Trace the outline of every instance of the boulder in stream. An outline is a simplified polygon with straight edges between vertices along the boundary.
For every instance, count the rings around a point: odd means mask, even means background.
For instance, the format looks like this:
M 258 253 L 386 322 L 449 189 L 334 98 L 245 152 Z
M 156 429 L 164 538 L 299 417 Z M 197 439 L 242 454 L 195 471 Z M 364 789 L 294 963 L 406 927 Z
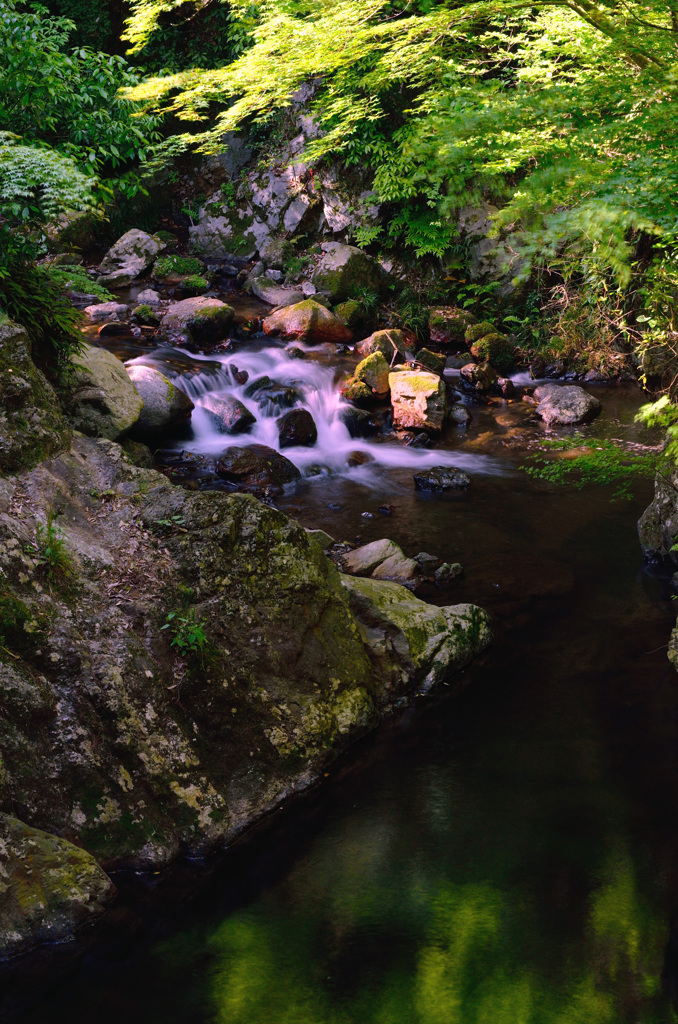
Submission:
M 123 287 L 151 267 L 159 253 L 165 249 L 165 243 L 158 237 L 136 229 L 131 229 L 122 236 L 108 251 L 101 262 L 99 283 L 111 287 Z
M 380 351 L 376 351 L 361 361 L 357 366 L 354 372 L 354 379 L 365 384 L 376 398 L 383 399 L 387 397 L 389 392 L 389 377 L 390 371 L 389 364 Z
M 438 466 L 422 470 L 414 475 L 414 483 L 417 490 L 443 491 L 448 490 L 462 490 L 468 488 L 471 481 L 466 473 L 454 466 Z
M 226 337 L 233 321 L 234 312 L 232 307 L 217 299 L 198 296 L 179 301 L 168 308 L 161 320 L 160 334 L 192 350 L 204 347 L 211 347 Z
M 88 306 L 84 310 L 84 314 L 94 323 L 108 321 L 124 321 L 129 317 L 130 307 L 126 304 L 114 302 L 103 302 Z
M 142 438 L 146 436 L 153 438 L 163 431 L 187 423 L 190 419 L 194 404 L 188 396 L 176 386 L 156 368 L 140 364 L 127 365 L 127 373 L 143 401 L 143 406 L 139 417 L 134 426 L 134 435 Z
M 400 361 L 406 359 L 406 347 L 403 332 L 395 329 L 388 329 L 375 332 L 355 346 L 356 352 L 363 358 L 375 353 L 380 352 L 390 366 L 394 361 Z
M 544 421 L 547 427 L 558 425 L 578 425 L 591 421 L 600 413 L 602 406 L 599 400 L 586 392 L 583 388 L 575 385 L 560 386 L 553 384 L 538 387 L 533 394 L 539 403 L 535 411 Z
M 221 394 L 209 393 L 196 400 L 196 404 L 207 412 L 214 427 L 222 433 L 233 434 L 246 431 L 256 422 L 256 418 L 248 408 L 233 395 L 226 393 Z
M 345 571 L 358 576 L 370 576 L 374 579 L 388 580 L 413 588 L 422 580 L 422 568 L 416 560 L 407 557 L 396 543 L 388 539 L 381 539 L 357 548 L 344 554 L 340 561 Z
M 329 310 L 314 299 L 308 299 L 274 311 L 263 322 L 263 329 L 266 334 L 272 336 L 279 336 L 286 340 L 294 340 L 313 345 L 328 342 L 339 344 L 346 344 L 353 340 L 353 333 Z
M 295 409 L 286 413 L 277 420 L 277 424 L 279 432 L 279 446 L 282 448 L 296 446 L 312 447 L 317 441 L 317 429 L 311 413 L 305 409 Z
M 97 436 L 116 440 L 128 432 L 139 419 L 144 403 L 123 363 L 112 353 L 105 349 L 85 344 L 73 359 L 72 387 L 67 410 L 75 428 L 88 436 Z
M 281 493 L 286 485 L 297 482 L 301 477 L 300 471 L 291 461 L 273 449 L 258 443 L 247 447 L 234 446 L 225 450 L 216 462 L 216 472 L 221 479 L 238 485 L 240 490 L 258 493 L 270 494 Z
M 488 391 L 497 380 L 497 375 L 492 366 L 488 362 L 482 363 L 468 363 L 462 367 L 460 372 L 463 380 L 471 387 L 481 393 Z
M 337 242 L 328 242 L 321 245 L 323 254 L 313 274 L 312 282 L 320 292 L 325 293 L 333 304 L 340 303 L 352 297 L 356 288 L 362 288 L 379 293 L 388 285 L 389 276 L 380 265 L 362 250 L 356 247 Z
M 394 428 L 425 430 L 438 433 L 442 428 L 446 414 L 446 399 L 445 386 L 440 377 L 433 373 L 421 371 L 396 371 L 389 375 Z
M 269 304 L 276 307 L 286 307 L 304 301 L 304 292 L 298 288 L 289 288 L 279 284 L 264 274 L 256 277 L 251 276 L 247 279 L 246 290 L 252 292 L 256 297 Z

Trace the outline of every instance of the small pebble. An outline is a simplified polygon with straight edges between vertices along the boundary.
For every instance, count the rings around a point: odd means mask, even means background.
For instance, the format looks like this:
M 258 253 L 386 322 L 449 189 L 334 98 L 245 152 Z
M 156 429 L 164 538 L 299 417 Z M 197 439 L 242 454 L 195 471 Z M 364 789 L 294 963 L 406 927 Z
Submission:
M 369 512 L 364 512 L 360 514 L 362 518 L 369 519 L 374 518 L 374 517 L 373 513 Z
M 388 504 L 383 504 L 378 507 L 377 511 L 382 514 L 388 516 L 392 515 L 393 511 L 393 506 Z

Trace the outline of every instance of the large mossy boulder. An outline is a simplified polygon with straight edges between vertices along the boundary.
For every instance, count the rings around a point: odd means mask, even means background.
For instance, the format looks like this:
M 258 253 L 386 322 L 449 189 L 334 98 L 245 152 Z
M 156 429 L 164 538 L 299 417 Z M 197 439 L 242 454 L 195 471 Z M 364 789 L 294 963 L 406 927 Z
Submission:
M 122 236 L 108 251 L 101 262 L 99 283 L 108 287 L 124 287 L 151 267 L 159 254 L 165 247 L 165 243 L 158 237 L 136 229 L 131 229 Z
M 186 424 L 190 419 L 194 404 L 188 396 L 178 388 L 155 367 L 139 364 L 134 364 L 127 367 L 129 377 L 143 403 L 141 411 L 135 423 L 133 432 L 135 437 L 157 439 L 160 432 Z
M 0 310 L 0 473 L 9 473 L 30 466 L 62 449 L 69 443 L 70 431 L 61 411 L 55 392 L 45 377 L 36 367 L 31 357 L 31 342 L 25 329 L 11 321 Z
M 345 344 L 353 341 L 353 333 L 329 310 L 313 299 L 307 299 L 295 304 L 276 310 L 263 321 L 263 329 L 266 334 L 272 336 L 279 336 L 286 340 L 296 340 L 312 345 L 326 342 Z
M 63 839 L 28 826 L 14 817 L 0 812 L 0 959 L 10 957 L 42 944 L 60 942 L 73 938 L 76 932 L 100 916 L 115 894 L 115 887 L 93 856 Z
M 327 296 L 333 304 L 343 302 L 353 297 L 358 290 L 367 290 L 381 294 L 388 285 L 388 275 L 378 263 L 360 249 L 336 242 L 322 244 L 323 254 L 313 274 L 312 282 L 319 291 Z
M 436 609 L 411 600 L 404 588 L 371 580 L 342 581 L 318 541 L 281 512 L 247 495 L 188 491 L 170 484 L 161 474 L 134 466 L 116 442 L 78 436 L 70 450 L 0 487 L 0 567 L 13 618 L 0 650 L 0 811 L 11 815 L 18 807 L 35 828 L 66 836 L 108 867 L 157 870 L 183 853 L 196 856 L 227 845 L 294 793 L 321 778 L 332 758 L 377 724 L 382 715 L 434 681 L 453 682 L 454 671 L 488 644 L 486 616 L 477 609 Z M 57 497 L 62 543 L 71 560 L 73 577 L 68 587 L 44 585 L 47 578 L 30 545 Z M 183 621 L 199 623 L 209 646 L 182 654 L 172 641 Z M 18 486 L 21 502 L 12 506 L 11 497 Z
M 191 350 L 211 347 L 226 338 L 233 321 L 234 312 L 232 307 L 217 299 L 199 296 L 184 299 L 170 306 L 160 321 L 160 335 Z
M 389 374 L 389 380 L 394 426 L 403 429 L 416 429 L 435 433 L 442 430 L 447 410 L 445 386 L 440 377 L 433 373 L 421 371 L 399 371 Z
M 128 432 L 138 419 L 144 404 L 124 365 L 117 357 L 107 350 L 86 344 L 73 360 L 73 382 L 67 408 L 68 413 L 74 428 L 89 436 L 97 436 L 116 440 Z
M 598 399 L 588 393 L 581 387 L 574 385 L 559 386 L 551 384 L 542 386 L 536 389 L 534 394 L 538 401 L 536 412 L 548 427 L 559 425 L 577 425 L 589 422 L 597 416 L 602 410 L 602 405 Z
M 505 374 L 510 373 L 515 367 L 517 360 L 516 346 L 503 334 L 493 331 L 472 342 L 470 346 L 470 350 L 473 357 L 481 362 L 488 362 L 498 371 Z
M 406 359 L 406 347 L 403 332 L 396 329 L 383 329 L 375 332 L 355 346 L 356 352 L 364 358 L 379 351 L 389 364 L 393 364 L 394 360 L 399 361 Z

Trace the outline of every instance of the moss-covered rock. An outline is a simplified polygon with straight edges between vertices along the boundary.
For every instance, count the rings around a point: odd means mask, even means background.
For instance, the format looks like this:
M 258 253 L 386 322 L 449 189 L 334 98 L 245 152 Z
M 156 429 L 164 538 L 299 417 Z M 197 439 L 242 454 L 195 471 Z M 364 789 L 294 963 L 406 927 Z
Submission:
M 334 313 L 340 321 L 343 324 L 355 333 L 360 326 L 364 318 L 362 305 L 357 300 L 349 300 L 340 303 L 334 307 Z
M 506 374 L 515 368 L 517 357 L 515 345 L 501 333 L 495 332 L 486 335 L 471 344 L 470 349 L 472 356 L 482 362 L 489 361 L 498 372 Z
M 114 278 L 120 288 L 124 285 L 126 278 L 129 283 L 152 266 L 157 256 L 165 247 L 165 243 L 157 237 L 136 229 L 131 229 L 122 236 L 108 251 L 101 262 L 100 269 L 102 277 L 99 282 L 105 286 L 114 286 Z
M 233 308 L 217 299 L 200 296 L 184 299 L 169 307 L 161 319 L 160 334 L 193 350 L 211 346 L 226 338 L 234 317 Z
M 417 362 L 421 363 L 426 368 L 441 376 L 445 368 L 445 358 L 425 348 L 417 351 L 416 358 Z
M 486 321 L 470 324 L 466 329 L 464 337 L 466 343 L 469 347 L 482 338 L 488 335 L 492 335 L 497 333 L 497 329 L 494 324 Z
M 353 333 L 329 310 L 313 299 L 307 299 L 295 304 L 276 310 L 263 321 L 263 329 L 266 334 L 273 336 L 279 336 L 287 340 L 296 340 L 311 344 L 319 344 L 325 342 L 344 344 L 353 340 Z
M 157 439 L 160 432 L 189 422 L 194 405 L 190 398 L 178 388 L 156 368 L 139 364 L 133 364 L 126 369 L 135 390 L 142 400 L 142 407 L 134 424 L 134 435 L 138 438 Z
M 102 914 L 115 893 L 114 885 L 92 856 L 63 839 L 26 825 L 14 817 L 0 813 L 0 958 L 12 956 L 41 944 L 64 941 L 73 937 L 76 932 Z
M 74 367 L 72 387 L 67 406 L 69 416 L 75 428 L 89 436 L 98 436 L 116 440 L 129 431 L 139 418 L 144 402 L 131 380 L 123 364 L 112 352 L 86 344 L 73 360 Z
M 465 310 L 448 306 L 432 308 L 429 312 L 429 331 L 431 344 L 447 347 L 460 347 L 464 345 L 466 331 L 469 326 L 477 323 L 477 318 L 471 313 Z
M 204 294 L 210 287 L 207 279 L 198 275 L 192 275 L 184 278 L 181 283 L 182 293 L 187 297 L 192 297 Z
M 41 459 L 46 458 L 68 445 L 71 431 L 62 415 L 54 390 L 32 361 L 30 340 L 24 328 L 10 321 L 0 309 L 0 473 L 14 472 L 24 467 L 34 465 Z
M 358 289 L 366 289 L 381 293 L 388 286 L 388 275 L 378 263 L 360 249 L 336 242 L 322 244 L 323 254 L 311 280 L 318 290 L 326 294 L 332 303 L 341 303 L 352 297 Z
M 441 431 L 446 415 L 446 401 L 445 386 L 440 377 L 432 373 L 421 371 L 398 371 L 390 373 L 389 380 L 394 426 L 405 429 L 416 429 L 434 433 Z
M 389 364 L 379 350 L 363 359 L 356 367 L 354 374 L 356 380 L 361 381 L 369 387 L 371 392 L 378 398 L 384 398 L 388 396 L 389 390 L 389 377 L 390 369 Z
M 176 255 L 158 257 L 153 266 L 153 276 L 156 280 L 166 284 L 177 284 L 182 282 L 185 278 L 197 276 L 202 277 L 205 266 L 202 260 L 195 257 L 188 257 Z
M 341 396 L 348 401 L 360 406 L 373 404 L 373 395 L 372 391 L 368 385 L 352 376 L 348 376 L 341 384 L 340 390 Z
M 379 351 L 383 355 L 390 366 L 396 357 L 400 360 L 406 359 L 406 346 L 403 332 L 395 329 L 378 330 L 359 343 L 356 347 L 356 351 L 364 357 Z

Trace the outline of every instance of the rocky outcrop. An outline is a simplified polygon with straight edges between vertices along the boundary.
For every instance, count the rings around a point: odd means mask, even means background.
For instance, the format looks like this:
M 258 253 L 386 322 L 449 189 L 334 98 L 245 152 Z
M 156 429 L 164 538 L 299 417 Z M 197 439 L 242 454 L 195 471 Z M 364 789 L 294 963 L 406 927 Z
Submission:
M 127 372 L 131 381 L 144 403 L 134 427 L 134 433 L 136 437 L 155 439 L 161 431 L 189 422 L 194 405 L 190 398 L 165 377 L 157 368 L 140 364 L 133 364 L 127 367 Z
M 352 341 L 354 335 L 333 313 L 313 299 L 308 299 L 275 311 L 263 321 L 263 329 L 266 334 L 273 336 L 279 336 L 287 340 L 294 340 L 312 344 L 327 342 L 343 344 Z
M 37 368 L 31 358 L 31 342 L 24 328 L 12 322 L 0 310 L 0 471 L 5 473 L 36 464 L 39 460 L 55 453 L 68 444 L 70 430 L 62 415 L 55 393 L 45 377 Z
M 534 394 L 539 403 L 536 408 L 536 412 L 544 421 L 547 427 L 558 425 L 577 425 L 591 421 L 600 413 L 602 406 L 599 400 L 586 392 L 583 388 L 574 385 L 560 386 L 551 384 L 539 387 L 535 390 Z
M 231 306 L 217 299 L 198 296 L 184 299 L 172 305 L 162 317 L 160 331 L 163 336 L 192 350 L 212 346 L 226 338 L 233 320 L 234 312 Z
M 420 371 L 400 371 L 391 373 L 389 377 L 394 426 L 405 429 L 416 429 L 437 432 L 441 430 L 446 416 L 446 403 L 445 386 L 440 377 L 431 373 Z
M 98 283 L 108 288 L 124 287 L 145 271 L 150 268 L 158 255 L 165 247 L 165 243 L 158 238 L 136 229 L 132 229 L 124 234 L 108 251 L 101 262 L 100 271 L 102 276 L 98 279 Z
M 87 435 L 103 437 L 116 440 L 128 432 L 138 419 L 144 404 L 123 363 L 109 351 L 86 344 L 74 359 L 73 384 L 71 388 L 67 409 L 74 428 Z
M 353 297 L 357 289 L 371 290 L 380 294 L 388 284 L 388 275 L 378 263 L 358 248 L 336 242 L 322 243 L 323 255 L 313 274 L 312 282 L 319 291 L 327 296 L 333 304 L 342 302 Z
M 0 813 L 0 959 L 12 956 L 39 945 L 71 939 L 76 932 L 100 916 L 115 894 L 115 887 L 93 856 L 63 839 L 26 825 L 14 817 Z
M 657 561 L 669 558 L 678 564 L 678 551 L 673 551 L 678 533 L 678 471 L 672 471 L 668 465 L 663 472 L 656 475 L 653 500 L 641 517 L 638 524 L 640 541 L 646 558 Z

